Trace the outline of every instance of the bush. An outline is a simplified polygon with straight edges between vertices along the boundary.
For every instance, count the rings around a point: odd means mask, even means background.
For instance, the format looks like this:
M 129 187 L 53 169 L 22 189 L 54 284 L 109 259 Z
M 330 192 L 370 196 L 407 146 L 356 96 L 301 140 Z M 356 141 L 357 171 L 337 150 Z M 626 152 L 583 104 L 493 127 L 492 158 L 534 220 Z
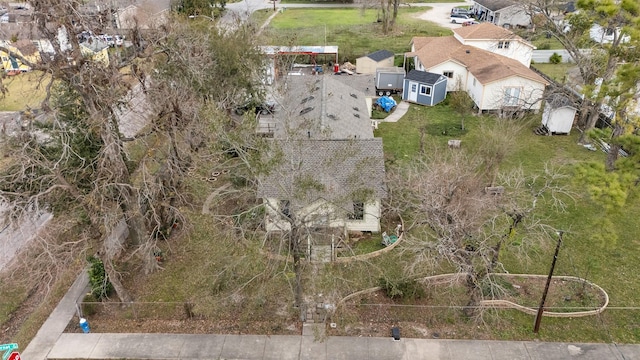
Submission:
M 562 62 L 562 56 L 555 52 L 549 58 L 550 63 L 554 64 L 558 64 Z
M 91 294 L 95 299 L 100 300 L 105 298 L 109 296 L 113 290 L 113 287 L 108 278 L 105 271 L 103 262 L 98 258 L 91 256 L 86 259 L 90 262 L 90 267 L 88 271 L 89 277 L 89 282 L 91 289 Z
M 416 280 L 408 279 L 402 279 L 392 280 L 384 278 L 380 278 L 378 282 L 380 286 L 388 297 L 394 299 L 409 299 L 411 300 L 424 298 L 426 296 L 426 292 L 422 284 L 418 283 Z
M 541 42 L 537 47 L 538 50 L 547 50 L 551 49 L 551 45 L 550 42 Z

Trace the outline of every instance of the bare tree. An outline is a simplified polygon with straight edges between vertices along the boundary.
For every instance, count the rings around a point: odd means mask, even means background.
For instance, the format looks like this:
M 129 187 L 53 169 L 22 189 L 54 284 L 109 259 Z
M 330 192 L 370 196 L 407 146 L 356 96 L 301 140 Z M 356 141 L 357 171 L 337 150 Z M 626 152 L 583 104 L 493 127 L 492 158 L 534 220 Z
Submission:
M 93 239 L 100 239 L 98 252 L 109 278 L 121 300 L 126 302 L 132 299 L 120 279 L 117 263 L 124 251 L 138 255 L 149 272 L 157 268 L 153 253 L 156 242 L 177 221 L 184 221 L 178 206 L 184 203 L 183 180 L 194 154 L 211 140 L 200 131 L 216 118 L 212 114 L 221 114 L 236 101 L 257 91 L 260 55 L 249 39 L 250 31 L 245 29 L 231 34 L 221 34 L 210 28 L 207 33 L 180 23 L 166 23 L 162 29 L 141 31 L 137 28 L 132 30 L 133 47 L 116 62 L 104 65 L 81 55 L 76 31 L 92 28 L 76 7 L 78 3 L 62 0 L 48 0 L 34 3 L 37 24 L 56 50 L 50 61 L 31 65 L 35 69 L 51 74 L 43 107 L 45 114 L 33 121 L 31 127 L 14 140 L 13 157 L 0 178 L 1 197 L 12 209 L 11 216 L 26 216 L 31 212 L 45 209 L 82 218 L 89 230 L 83 239 L 87 247 Z M 122 112 L 143 112 L 142 132 L 130 130 L 131 124 L 122 121 Z M 125 143 L 132 140 L 144 149 L 142 156 L 132 157 Z M 123 221 L 125 225 L 121 236 L 112 236 Z M 138 85 L 129 85 L 129 78 L 136 79 Z M 121 71 L 129 65 L 134 72 Z
M 390 171 L 388 183 L 390 187 L 389 207 L 402 215 L 405 221 L 406 250 L 416 254 L 415 260 L 407 267 L 412 274 L 424 274 L 438 264 L 446 263 L 453 266 L 464 280 L 469 299 L 465 312 L 468 316 L 476 314 L 477 306 L 484 295 L 481 289 L 493 289 L 491 273 L 497 271 L 505 271 L 500 261 L 500 255 L 506 244 L 523 250 L 528 244 L 543 244 L 552 228 L 536 214 L 537 204 L 541 199 L 563 211 L 566 202 L 572 195 L 558 183 L 563 174 L 552 167 L 544 168 L 539 175 L 528 176 L 520 169 L 498 174 L 497 180 L 491 180 L 491 169 L 496 165 L 486 166 L 497 160 L 485 158 L 491 154 L 476 156 L 467 154 L 462 148 L 447 152 L 432 150 L 430 155 Z M 527 251 L 517 252 L 526 257 Z M 489 186 L 490 181 L 495 181 L 495 185 Z
M 586 96 L 580 105 L 580 117 L 579 124 L 583 131 L 580 142 L 586 140 L 586 132 L 594 127 L 603 109 L 603 104 L 615 109 L 617 100 L 610 90 L 614 89 L 613 94 L 622 85 L 616 75 L 620 63 L 637 64 L 636 44 L 638 40 L 637 31 L 633 30 L 634 20 L 640 13 L 638 4 L 631 2 L 621 2 L 614 4 L 604 1 L 576 1 L 578 11 L 564 15 L 564 2 L 552 0 L 530 0 L 530 10 L 535 15 L 538 26 L 556 38 L 569 53 L 579 70 L 581 92 Z M 603 35 L 610 34 L 612 38 L 608 40 L 601 39 L 591 40 L 587 35 L 599 28 Z
M 336 244 L 345 237 L 350 225 L 357 222 L 362 226 L 377 226 L 380 214 L 380 197 L 384 195 L 384 168 L 381 140 L 373 138 L 373 131 L 366 115 L 366 102 L 363 94 L 331 77 L 324 76 L 278 78 L 275 88 L 283 92 L 275 95 L 278 104 L 275 114 L 255 115 L 249 113 L 220 132 L 226 145 L 243 165 L 243 171 L 249 185 L 244 191 L 254 191 L 265 222 L 246 224 L 252 227 L 240 231 L 258 233 L 266 230 L 271 251 L 280 252 L 291 257 L 295 278 L 291 279 L 294 305 L 303 306 L 309 293 L 305 289 L 305 264 L 311 259 L 331 261 L 331 249 L 326 254 L 318 249 L 331 248 L 332 238 Z M 371 231 L 379 231 L 379 227 L 374 227 Z M 268 122 L 271 126 L 259 126 Z

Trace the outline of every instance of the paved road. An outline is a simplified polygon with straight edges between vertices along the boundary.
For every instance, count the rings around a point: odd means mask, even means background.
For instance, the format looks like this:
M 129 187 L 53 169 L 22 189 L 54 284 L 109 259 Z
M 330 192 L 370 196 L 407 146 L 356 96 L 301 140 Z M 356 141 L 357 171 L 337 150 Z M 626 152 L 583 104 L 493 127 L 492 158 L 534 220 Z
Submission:
M 534 50 L 532 56 L 532 60 L 537 63 L 548 63 L 550 56 L 557 53 L 562 56 L 562 62 L 568 62 L 572 60 L 572 58 L 569 54 L 567 50 L 563 49 L 558 49 L 554 50 Z

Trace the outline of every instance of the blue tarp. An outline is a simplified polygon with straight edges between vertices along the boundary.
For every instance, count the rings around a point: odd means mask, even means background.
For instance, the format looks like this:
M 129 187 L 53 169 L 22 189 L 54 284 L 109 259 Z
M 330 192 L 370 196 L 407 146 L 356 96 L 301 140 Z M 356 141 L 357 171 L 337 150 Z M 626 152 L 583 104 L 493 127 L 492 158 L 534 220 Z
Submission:
M 380 106 L 384 111 L 389 112 L 397 105 L 396 101 L 392 98 L 387 96 L 384 96 L 377 99 L 376 104 Z

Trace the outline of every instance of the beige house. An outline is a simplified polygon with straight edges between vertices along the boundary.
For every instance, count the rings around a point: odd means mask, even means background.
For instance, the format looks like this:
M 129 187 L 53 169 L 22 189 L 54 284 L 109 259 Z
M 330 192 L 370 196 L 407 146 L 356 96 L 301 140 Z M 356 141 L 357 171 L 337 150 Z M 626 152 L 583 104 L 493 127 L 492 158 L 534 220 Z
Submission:
M 533 51 L 536 47 L 511 31 L 502 27 L 486 22 L 472 26 L 462 27 L 453 30 L 454 36 L 461 44 L 471 46 L 489 51 L 493 53 L 517 60 L 525 66 L 530 67 Z
M 449 78 L 448 85 L 448 91 L 461 90 L 466 91 L 480 111 L 487 110 L 498 110 L 507 108 L 537 110 L 541 108 L 541 101 L 545 88 L 549 84 L 546 80 L 517 60 L 479 48 L 461 43 L 454 35 L 446 37 L 413 37 L 411 44 L 412 51 L 404 55 L 413 60 L 416 69 L 444 75 Z
M 375 74 L 378 68 L 392 67 L 395 65 L 394 62 L 395 54 L 387 50 L 379 50 L 362 57 L 356 58 L 356 72 L 363 74 Z

